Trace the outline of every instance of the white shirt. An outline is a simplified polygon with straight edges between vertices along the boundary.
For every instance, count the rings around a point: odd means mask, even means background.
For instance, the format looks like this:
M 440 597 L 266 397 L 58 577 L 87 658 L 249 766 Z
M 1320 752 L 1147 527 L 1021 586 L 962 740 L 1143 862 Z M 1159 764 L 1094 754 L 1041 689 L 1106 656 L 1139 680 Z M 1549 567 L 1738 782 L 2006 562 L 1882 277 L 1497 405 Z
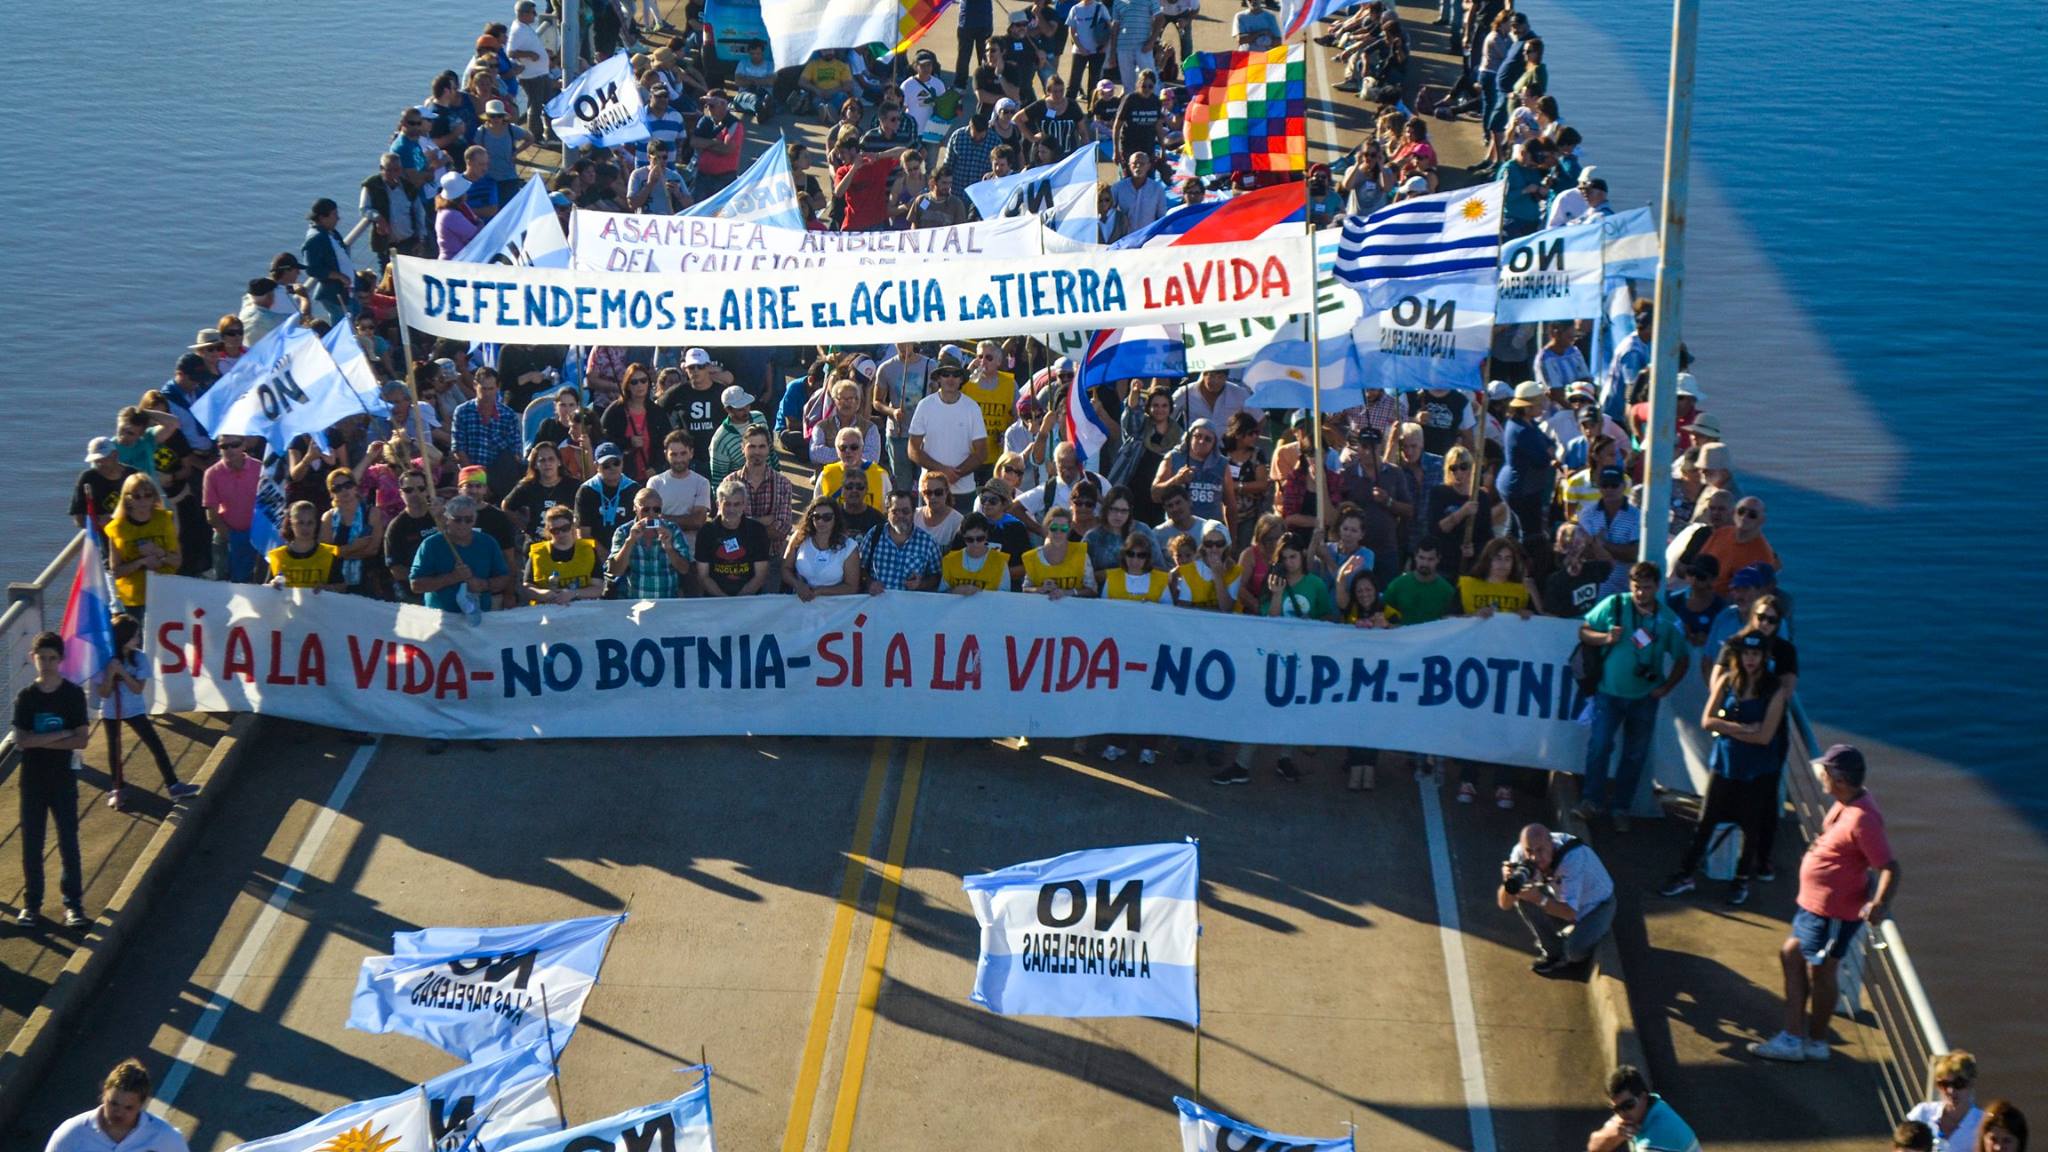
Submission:
M 679 477 L 671 471 L 665 471 L 649 479 L 645 486 L 661 498 L 664 517 L 681 518 L 700 508 L 707 511 L 712 508 L 712 493 L 708 478 L 692 470 Z
M 1581 916 L 1614 895 L 1614 886 L 1610 875 L 1589 844 L 1583 844 L 1567 854 L 1553 857 L 1554 876 L 1548 879 L 1555 898 L 1572 909 L 1575 915 Z M 1510 861 L 1515 863 L 1528 862 L 1528 855 L 1519 842 L 1511 850 Z M 1554 848 L 1561 849 L 1568 838 L 1564 834 L 1552 832 Z
M 947 83 L 935 73 L 931 80 L 922 80 L 914 75 L 905 79 L 900 86 L 905 110 L 915 124 L 921 137 L 931 128 L 937 99 L 947 91 Z
M 1925 1124 L 1934 1134 L 1934 1152 L 1973 1152 L 1976 1144 L 1976 1136 L 1982 1117 L 1981 1109 L 1973 1106 L 1960 1122 L 1953 1134 L 1945 1139 L 1936 1124 L 1943 1106 L 1938 1100 L 1917 1104 L 1909 1111 L 1907 1119 Z
M 518 77 L 521 81 L 534 80 L 547 76 L 549 72 L 549 61 L 547 51 L 536 25 L 514 20 L 508 31 L 507 52 L 519 66 Z M 520 51 L 538 53 L 538 58 L 534 60 L 520 60 L 517 55 Z
M 920 508 L 915 514 L 915 524 L 931 536 L 942 552 L 949 550 L 950 546 L 958 532 L 964 518 L 956 509 L 947 508 L 945 517 L 935 524 L 927 521 L 924 508 Z
M 1045 486 L 1042 480 L 1018 496 L 1017 502 L 1035 518 L 1041 518 L 1045 511 Z M 1056 507 L 1070 504 L 1072 485 L 1063 479 L 1056 482 L 1051 505 Z M 1094 482 L 1099 496 L 1108 492 L 1110 487 L 1104 478 L 1093 472 L 1084 472 L 1082 477 Z
M 180 1133 L 160 1117 L 146 1111 L 141 1114 L 135 1127 L 125 1139 L 117 1142 L 100 1129 L 98 1108 L 67 1119 L 54 1130 L 46 1146 L 46 1152 L 189 1152 L 188 1145 Z
M 910 420 L 909 436 L 923 438 L 924 452 L 933 459 L 954 467 L 965 461 L 974 442 L 987 440 L 987 431 L 979 405 L 962 394 L 949 404 L 942 393 L 935 393 L 919 402 Z M 973 492 L 976 485 L 970 471 L 950 487 L 955 495 Z
M 1574 220 L 1588 210 L 1589 205 L 1584 195 L 1575 185 L 1559 193 L 1552 201 L 1545 223 L 1545 227 L 1554 228 Z
M 838 548 L 829 551 L 819 548 L 812 538 L 806 537 L 798 546 L 794 564 L 796 574 L 813 588 L 836 587 L 844 583 L 844 561 L 849 552 L 857 550 L 859 544 L 857 539 L 849 537 L 842 540 Z

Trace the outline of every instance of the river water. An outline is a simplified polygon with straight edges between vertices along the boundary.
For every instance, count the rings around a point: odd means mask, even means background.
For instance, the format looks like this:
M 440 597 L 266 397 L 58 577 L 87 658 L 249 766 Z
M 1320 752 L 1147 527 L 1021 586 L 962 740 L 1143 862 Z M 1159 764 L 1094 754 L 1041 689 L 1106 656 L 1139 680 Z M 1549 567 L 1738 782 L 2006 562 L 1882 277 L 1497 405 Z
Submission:
M 1735 446 L 1741 483 L 1770 502 L 1770 536 L 1787 561 L 1805 667 L 1801 692 L 1817 719 L 1963 777 L 1989 808 L 1948 810 L 1943 786 L 1915 790 L 1904 848 L 1940 873 L 1968 875 L 1973 844 L 1955 826 L 1984 817 L 2010 831 L 1997 859 L 2042 881 L 2048 781 L 2027 716 L 2048 588 L 2042 533 L 2027 504 L 2046 369 L 2028 350 L 2042 306 L 2048 227 L 2035 174 L 2048 5 L 1863 6 L 1708 3 L 1700 30 L 1685 334 L 1709 402 Z M 401 106 L 424 98 L 427 80 L 510 4 L 361 2 L 340 19 L 325 6 L 218 0 L 195 10 L 169 5 L 0 6 L 12 63 L 0 72 L 0 100 L 18 112 L 17 177 L 0 184 L 0 237 L 14 281 L 0 297 L 0 345 L 11 368 L 1 425 L 16 480 L 0 490 L 7 579 L 28 578 L 71 532 L 63 502 L 87 438 L 111 432 L 112 410 L 163 380 L 191 333 L 236 306 L 244 282 L 301 239 L 305 207 L 323 194 L 343 201 L 346 217 Z M 1554 90 L 1623 207 L 1651 201 L 1658 186 L 1669 12 L 1648 0 L 1525 0 L 1550 53 Z M 1941 950 L 1945 1017 L 1986 1018 L 1994 980 L 1972 981 L 1968 941 Z M 1980 920 L 1997 920 L 1989 895 L 1952 894 Z M 72 174 L 60 183 L 46 149 L 63 155 Z

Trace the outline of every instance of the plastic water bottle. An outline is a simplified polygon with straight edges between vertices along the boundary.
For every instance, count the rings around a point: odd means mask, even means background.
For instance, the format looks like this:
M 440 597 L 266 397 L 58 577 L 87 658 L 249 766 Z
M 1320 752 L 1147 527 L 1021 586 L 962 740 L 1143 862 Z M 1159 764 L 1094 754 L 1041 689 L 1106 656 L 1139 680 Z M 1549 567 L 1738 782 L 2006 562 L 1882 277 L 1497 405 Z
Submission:
M 482 615 L 482 606 L 476 595 L 467 585 L 458 585 L 457 598 L 458 604 L 466 618 L 472 625 L 480 623 Z

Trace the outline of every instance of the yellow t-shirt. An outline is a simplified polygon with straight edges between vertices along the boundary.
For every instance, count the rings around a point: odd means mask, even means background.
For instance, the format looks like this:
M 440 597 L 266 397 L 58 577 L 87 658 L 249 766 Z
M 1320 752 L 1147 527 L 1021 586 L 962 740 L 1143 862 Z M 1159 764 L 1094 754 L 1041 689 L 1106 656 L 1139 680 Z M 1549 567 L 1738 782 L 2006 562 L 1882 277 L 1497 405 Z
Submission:
M 1139 576 L 1139 582 L 1134 589 L 1132 575 L 1127 569 L 1105 574 L 1102 579 L 1104 596 L 1108 599 L 1153 602 L 1163 602 L 1167 597 L 1173 574 L 1163 570 L 1155 568 Z
M 316 544 L 311 554 L 297 555 L 287 546 L 280 546 L 269 551 L 266 556 L 272 576 L 284 576 L 288 588 L 319 588 L 335 582 L 335 569 L 339 560 L 337 548 L 330 544 Z
M 866 501 L 869 507 L 879 513 L 885 511 L 884 500 L 888 487 L 888 477 L 877 462 L 866 465 L 867 488 Z M 820 498 L 830 498 L 843 484 L 844 464 L 836 460 L 823 466 L 817 476 L 816 495 Z
M 592 584 L 597 566 L 596 542 L 592 540 L 579 538 L 574 544 L 571 557 L 566 560 L 555 560 L 551 542 L 538 542 L 529 547 L 530 584 L 540 588 L 580 589 Z
M 1600 501 L 1600 493 L 1596 478 L 1586 469 L 1571 472 L 1563 482 L 1561 498 L 1565 520 L 1575 523 L 1583 512 Z
M 1054 586 L 1073 592 L 1081 590 L 1088 586 L 1088 561 L 1085 549 L 1070 543 L 1065 558 L 1057 564 L 1051 564 L 1046 561 L 1043 548 L 1029 550 L 1023 558 L 1027 587 L 1033 589 Z
M 169 511 L 159 507 L 145 523 L 136 523 L 123 512 L 111 517 L 106 530 L 110 552 L 115 562 L 125 564 L 138 558 L 145 542 L 153 541 L 169 556 L 179 552 L 175 519 Z M 146 599 L 147 575 L 151 569 L 144 567 L 114 578 L 115 593 L 125 607 L 140 607 Z M 165 564 L 153 570 L 173 574 L 175 565 Z
M 850 65 L 842 60 L 833 60 L 817 57 L 809 61 L 804 68 L 804 75 L 816 86 L 827 91 L 836 91 L 850 83 L 852 76 Z
M 1532 605 L 1528 589 L 1521 582 L 1492 582 L 1469 576 L 1461 576 L 1456 583 L 1463 612 L 1469 615 L 1489 606 L 1499 612 L 1519 612 Z
M 980 408 L 984 421 L 991 462 L 1000 454 L 1005 432 L 1016 417 L 1017 385 L 1013 373 L 998 372 L 993 385 L 971 379 L 963 384 L 963 394 Z
M 1212 609 L 1222 606 L 1227 611 L 1234 611 L 1235 587 L 1241 575 L 1241 568 L 1235 565 L 1218 581 L 1201 562 L 1197 560 L 1177 567 L 1174 574 L 1179 577 L 1187 593 L 1188 605 Z M 1232 603 L 1228 605 L 1220 605 L 1219 595 Z
M 998 591 L 1006 589 L 1009 569 L 1009 558 L 1002 550 L 991 547 L 986 554 L 978 570 L 969 570 L 965 564 L 966 554 L 964 548 L 946 553 L 942 558 L 942 577 L 946 588 L 974 586 L 984 591 Z

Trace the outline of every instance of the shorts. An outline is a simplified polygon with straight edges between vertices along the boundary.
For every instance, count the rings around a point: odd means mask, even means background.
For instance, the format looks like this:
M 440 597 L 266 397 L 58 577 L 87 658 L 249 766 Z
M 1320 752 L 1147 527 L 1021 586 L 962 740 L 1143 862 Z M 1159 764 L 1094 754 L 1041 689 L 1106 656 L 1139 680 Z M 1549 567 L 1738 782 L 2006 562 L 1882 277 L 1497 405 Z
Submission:
M 1791 932 L 1808 964 L 1817 967 L 1829 961 L 1838 961 L 1844 957 L 1864 925 L 1862 921 L 1834 919 L 1817 915 L 1803 908 L 1798 908 L 1792 921 Z

